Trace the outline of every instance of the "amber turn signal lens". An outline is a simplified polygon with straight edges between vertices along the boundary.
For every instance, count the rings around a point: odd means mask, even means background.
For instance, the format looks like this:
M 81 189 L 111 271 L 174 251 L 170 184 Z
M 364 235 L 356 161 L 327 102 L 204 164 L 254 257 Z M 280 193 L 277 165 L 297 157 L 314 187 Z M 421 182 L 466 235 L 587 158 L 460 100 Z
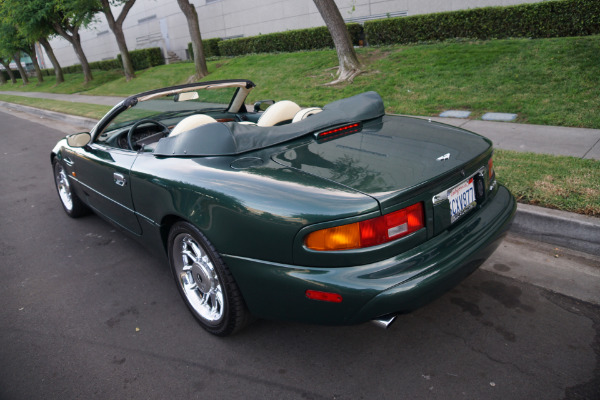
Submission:
M 360 236 L 359 223 L 354 223 L 352 224 L 320 230 L 308 235 L 305 242 L 307 247 L 311 249 L 321 251 L 342 250 L 356 248 L 360 247 Z

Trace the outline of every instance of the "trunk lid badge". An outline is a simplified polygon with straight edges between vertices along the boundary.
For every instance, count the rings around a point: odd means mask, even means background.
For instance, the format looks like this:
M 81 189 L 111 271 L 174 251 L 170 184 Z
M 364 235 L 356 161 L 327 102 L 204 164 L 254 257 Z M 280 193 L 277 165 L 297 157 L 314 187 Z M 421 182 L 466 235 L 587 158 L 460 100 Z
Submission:
M 447 153 L 441 156 L 436 159 L 438 161 L 445 161 L 450 159 L 450 153 Z

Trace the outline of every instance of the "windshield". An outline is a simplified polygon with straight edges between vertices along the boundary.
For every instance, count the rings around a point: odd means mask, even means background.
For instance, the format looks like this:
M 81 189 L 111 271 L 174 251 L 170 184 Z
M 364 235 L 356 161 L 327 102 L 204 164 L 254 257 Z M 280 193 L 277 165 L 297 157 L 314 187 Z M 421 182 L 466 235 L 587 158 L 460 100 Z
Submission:
M 160 122 L 167 126 L 172 126 L 185 117 L 194 114 L 201 114 L 209 112 L 223 113 L 227 112 L 230 104 L 238 88 L 234 87 L 227 87 L 218 89 L 204 90 L 196 90 L 140 101 L 134 106 L 124 111 L 115 117 L 106 127 L 98 139 L 100 141 L 106 141 L 111 137 L 110 133 L 118 131 L 122 128 L 129 126 L 142 119 L 149 119 Z

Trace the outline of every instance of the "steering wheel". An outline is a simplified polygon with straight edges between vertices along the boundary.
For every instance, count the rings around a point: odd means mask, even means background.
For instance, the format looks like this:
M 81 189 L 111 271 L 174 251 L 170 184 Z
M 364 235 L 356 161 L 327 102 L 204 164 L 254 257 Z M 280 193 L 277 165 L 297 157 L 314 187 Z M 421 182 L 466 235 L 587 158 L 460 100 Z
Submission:
M 127 143 L 131 150 L 136 150 L 140 147 L 136 141 L 134 147 L 133 135 L 135 131 L 139 126 L 147 123 L 155 125 L 161 128 L 161 131 L 156 133 L 162 133 L 162 137 L 167 136 L 170 132 L 167 126 L 160 122 L 155 120 L 149 119 L 142 119 L 133 124 L 129 130 L 127 134 Z

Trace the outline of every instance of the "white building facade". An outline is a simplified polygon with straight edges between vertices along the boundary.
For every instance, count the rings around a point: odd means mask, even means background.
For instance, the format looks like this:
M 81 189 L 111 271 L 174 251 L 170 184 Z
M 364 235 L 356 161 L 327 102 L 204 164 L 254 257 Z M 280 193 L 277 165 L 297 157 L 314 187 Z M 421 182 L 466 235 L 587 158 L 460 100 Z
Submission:
M 325 24 L 312 0 L 191 0 L 196 7 L 203 39 L 245 37 L 275 32 L 321 26 Z M 187 59 L 187 45 L 190 41 L 186 18 L 181 11 L 176 0 L 137 0 L 124 22 L 123 27 L 129 51 L 151 47 L 161 47 L 165 56 L 169 53 L 177 55 L 181 59 Z M 398 16 L 404 16 L 491 6 L 505 6 L 518 4 L 539 2 L 544 0 L 335 0 L 343 17 L 347 22 L 363 22 L 367 20 Z M 100 13 L 96 16 L 97 21 L 80 32 L 83 49 L 90 62 L 115 58 L 119 52 L 115 38 L 108 26 L 104 14 Z M 51 40 L 51 44 L 61 65 L 66 66 L 79 63 L 70 43 L 60 37 Z M 52 68 L 45 53 L 42 58 L 43 68 Z M 120 11 L 120 7 L 112 10 L 116 17 Z

